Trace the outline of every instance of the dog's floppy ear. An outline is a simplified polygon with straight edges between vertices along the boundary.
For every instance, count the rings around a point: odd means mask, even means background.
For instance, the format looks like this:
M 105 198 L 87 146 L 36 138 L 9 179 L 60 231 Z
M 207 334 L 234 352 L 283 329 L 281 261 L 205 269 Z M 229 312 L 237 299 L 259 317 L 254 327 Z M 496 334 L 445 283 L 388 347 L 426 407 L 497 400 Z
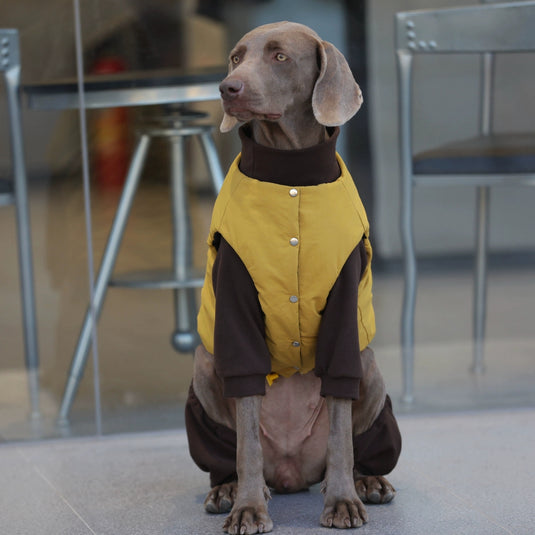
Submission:
M 359 109 L 363 101 L 361 90 L 355 81 L 348 64 L 345 58 L 339 50 L 329 42 L 322 41 L 318 44 L 320 59 L 320 73 L 315 85 L 312 97 L 312 105 L 315 118 L 321 124 L 327 126 L 340 126 L 349 120 Z
M 222 121 L 220 125 L 220 131 L 223 133 L 230 132 L 239 121 L 235 117 L 231 116 L 226 113 L 225 112 Z
M 226 133 L 232 130 L 234 127 L 239 122 L 236 118 L 231 116 L 226 113 L 225 112 L 222 121 L 220 125 L 220 130 L 222 133 Z M 231 70 L 231 65 L 229 59 L 228 73 L 226 74 L 230 74 Z

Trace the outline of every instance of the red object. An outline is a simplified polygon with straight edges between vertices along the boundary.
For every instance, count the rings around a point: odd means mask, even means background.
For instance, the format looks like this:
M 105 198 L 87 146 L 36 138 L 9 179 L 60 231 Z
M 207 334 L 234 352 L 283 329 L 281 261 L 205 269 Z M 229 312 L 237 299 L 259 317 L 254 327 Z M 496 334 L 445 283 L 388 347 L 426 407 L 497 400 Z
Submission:
M 101 190 L 118 190 L 123 186 L 128 168 L 130 151 L 129 134 L 129 117 L 128 110 L 124 107 L 102 109 L 95 113 L 94 128 L 94 141 L 93 145 L 94 151 L 94 174 L 97 185 Z M 110 56 L 98 59 L 93 66 L 90 73 L 102 75 L 126 71 L 126 64 L 119 58 Z

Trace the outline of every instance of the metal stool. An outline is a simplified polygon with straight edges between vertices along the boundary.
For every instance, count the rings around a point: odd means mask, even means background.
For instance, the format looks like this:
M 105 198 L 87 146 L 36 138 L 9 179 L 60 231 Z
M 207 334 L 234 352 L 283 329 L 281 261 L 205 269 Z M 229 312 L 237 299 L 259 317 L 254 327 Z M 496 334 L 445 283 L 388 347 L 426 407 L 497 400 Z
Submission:
M 25 350 L 25 361 L 28 375 L 31 411 L 31 416 L 34 420 L 40 417 L 39 398 L 39 365 L 33 270 L 32 251 L 26 176 L 20 112 L 19 92 L 20 74 L 20 60 L 18 31 L 14 29 L 0 29 L 0 71 L 4 74 L 8 104 L 11 147 L 11 155 L 13 171 L 13 179 L 0 180 L 0 206 L 14 204 L 16 212 L 19 258 L 19 263 Z
M 185 169 L 185 140 L 190 137 L 196 137 L 200 140 L 216 194 L 220 190 L 224 177 L 211 133 L 213 126 L 194 122 L 207 116 L 203 113 L 181 110 L 179 114 L 174 113 L 155 124 L 142 129 L 130 165 L 95 283 L 93 302 L 93 313 L 98 320 L 108 286 L 118 286 L 135 288 L 170 289 L 174 290 L 175 330 L 171 337 L 172 344 L 177 351 L 186 352 L 192 350 L 197 343 L 195 289 L 203 285 L 203 277 L 196 277 L 192 274 L 191 227 L 186 192 Z M 130 211 L 142 172 L 151 140 L 158 137 L 169 140 L 171 151 L 171 187 L 173 234 L 173 269 L 171 273 L 156 277 L 151 273 L 143 277 L 129 276 L 112 279 L 112 274 Z M 92 321 L 91 307 L 89 305 L 72 361 L 59 415 L 59 424 L 67 423 L 70 410 L 85 368 L 91 339 Z

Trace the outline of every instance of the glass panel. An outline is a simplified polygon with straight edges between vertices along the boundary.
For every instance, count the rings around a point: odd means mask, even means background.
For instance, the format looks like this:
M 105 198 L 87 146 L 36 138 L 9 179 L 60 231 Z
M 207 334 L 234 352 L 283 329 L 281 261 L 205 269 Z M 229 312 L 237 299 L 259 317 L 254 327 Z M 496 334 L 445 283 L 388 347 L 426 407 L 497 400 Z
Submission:
M 80 113 L 76 106 L 77 76 L 74 1 L 61 0 L 45 5 L 27 0 L 17 3 L 5 2 L 0 8 L 1 26 L 18 28 L 21 38 L 24 135 L 29 182 L 40 356 L 40 420 L 31 422 L 23 345 L 14 208 L 0 209 L 3 250 L 0 277 L 0 335 L 3 356 L 0 365 L 0 441 L 96 433 L 93 357 L 91 352 L 85 366 L 79 357 L 76 361 L 81 377 L 79 386 L 65 404 L 64 392 L 89 301 L 88 257 L 83 176 L 83 148 L 88 149 L 92 245 L 96 276 L 130 162 L 142 128 L 174 125 L 184 113 L 174 94 L 181 89 L 168 81 L 185 70 L 200 70 L 201 82 L 212 81 L 210 101 L 202 92 L 188 96 L 188 109 L 207 113 L 196 124 L 218 124 L 221 114 L 219 103 L 213 99 L 214 89 L 226 70 L 225 31 L 221 21 L 199 14 L 194 6 L 182 2 L 80 1 L 83 74 L 89 85 L 110 78 L 121 87 L 140 87 L 141 95 L 119 95 L 122 106 L 93 107 L 91 89 L 84 93 L 87 147 L 80 142 Z M 178 353 L 171 344 L 175 323 L 173 290 L 113 288 L 106 294 L 97 331 L 104 433 L 178 426 L 183 418 L 183 405 L 191 378 L 192 352 Z M 172 166 L 170 137 L 153 137 L 114 271 L 168 270 L 173 267 L 172 214 L 170 180 Z M 207 225 L 214 196 L 212 182 L 199 141 L 189 140 L 185 152 L 188 203 L 192 225 L 192 255 L 194 268 L 201 278 L 205 260 Z M 10 171 L 9 143 L 0 144 L 0 170 Z M 8 140 L 4 90 L 2 85 L 1 138 Z M 56 425 L 63 399 L 63 415 L 69 415 L 69 426 Z M 129 98 L 142 98 L 141 106 L 132 106 Z M 192 303 L 190 316 L 194 321 L 196 304 Z M 221 142 L 216 131 L 215 140 L 219 149 Z M 199 290 L 190 291 L 198 301 Z
M 74 6 L 78 0 L 5 0 L 0 3 L 0 27 L 19 30 L 22 67 L 22 124 L 28 185 L 39 343 L 40 419 L 30 419 L 30 393 L 25 361 L 15 209 L 0 205 L 0 441 L 97 434 L 98 406 L 102 408 L 102 433 L 180 427 L 192 372 L 192 350 L 177 351 L 172 342 L 184 349 L 192 329 L 199 300 L 199 288 L 187 292 L 189 302 L 175 299 L 172 281 L 185 275 L 174 254 L 191 260 L 193 277 L 203 277 L 209 219 L 214 199 L 214 183 L 198 139 L 188 139 L 181 159 L 179 141 L 186 125 L 214 125 L 213 136 L 222 169 L 226 170 L 240 148 L 236 132 L 222 136 L 217 128 L 222 116 L 216 87 L 225 74 L 227 50 L 248 30 L 266 22 L 290 18 L 308 24 L 345 54 L 364 93 L 365 104 L 354 120 L 343 127 L 337 146 L 356 179 L 373 228 L 376 317 L 381 322 L 375 342 L 393 400 L 401 396 L 399 321 L 403 281 L 400 269 L 397 92 L 392 19 L 398 7 L 391 2 L 280 0 L 79 0 L 80 55 L 77 62 Z M 431 255 L 429 271 L 419 278 L 420 337 L 430 355 L 417 386 L 437 409 L 471 407 L 473 395 L 481 407 L 489 404 L 490 392 L 498 392 L 491 404 L 533 404 L 533 369 L 529 353 L 533 296 L 532 255 L 533 188 L 508 188 L 492 191 L 491 248 L 501 262 L 524 268 L 490 280 L 489 303 L 497 299 L 507 303 L 508 321 L 489 309 L 489 334 L 500 342 L 487 344 L 494 374 L 487 375 L 480 394 L 474 392 L 466 370 L 471 357 L 471 264 L 474 194 L 465 191 L 420 188 L 416 195 L 416 236 L 419 252 Z M 473 135 L 478 129 L 479 61 L 477 57 L 426 59 L 417 62 L 414 99 L 416 116 L 431 125 L 415 131 L 416 148 L 429 148 L 438 141 Z M 530 105 L 535 72 L 533 54 L 496 58 L 495 126 L 502 132 L 530 130 L 535 109 Z M 127 213 L 124 233 L 114 234 L 117 259 L 106 257 L 115 277 L 130 272 L 168 272 L 166 282 L 147 284 L 150 288 L 98 285 L 99 268 L 118 208 Z M 90 297 L 90 279 L 103 306 L 96 330 L 98 353 L 88 353 L 90 343 L 78 345 Z M 0 83 L 0 178 L 11 174 L 6 84 Z M 130 166 L 140 174 L 140 182 L 129 211 L 120 200 Z M 460 269 L 450 276 L 442 255 L 459 258 Z M 72 362 L 78 375 L 69 398 L 64 395 Z M 144 165 L 137 169 L 135 156 L 150 140 Z M 190 224 L 184 223 L 180 192 L 185 191 Z M 504 353 L 513 355 L 518 365 L 503 368 Z M 451 398 L 449 387 L 467 384 L 461 395 Z M 437 1 L 413 3 L 415 8 L 443 5 Z M 177 182 L 184 164 L 185 187 L 170 187 Z M 456 208 L 455 217 L 441 208 L 448 202 Z M 69 416 L 69 425 L 57 426 L 59 415 Z M 183 230 L 190 239 L 172 242 Z M 446 377 L 443 389 L 435 389 L 439 377 Z M 515 339 L 513 351 L 507 348 L 513 332 Z M 139 149 L 142 133 L 150 135 Z M 91 204 L 88 228 L 86 206 Z M 520 99 L 509 96 L 520 89 Z M 99 382 L 94 381 L 97 360 Z M 86 177 L 89 194 L 83 192 Z M 85 89 L 78 95 L 79 81 Z
M 94 259 L 112 264 L 116 252 L 117 259 L 112 278 L 134 280 L 134 287 L 104 287 L 102 313 L 98 326 L 101 397 L 104 433 L 176 427 L 183 421 L 183 407 L 191 380 L 193 347 L 196 343 L 196 313 L 200 293 L 199 288 L 174 290 L 168 287 L 178 280 L 191 279 L 202 281 L 206 251 L 205 242 L 210 211 L 214 196 L 213 183 L 201 145 L 200 133 L 211 131 L 200 127 L 196 135 L 189 135 L 186 127 L 219 123 L 221 114 L 217 87 L 226 70 L 225 32 L 222 23 L 198 14 L 193 4 L 163 0 L 130 2 L 118 0 L 80 2 L 86 111 L 90 168 L 93 244 Z M 92 398 L 90 373 L 86 373 L 74 400 L 70 420 L 73 426 L 86 417 L 80 409 Z M 100 88 L 106 89 L 113 102 L 98 100 Z M 148 147 L 145 161 L 138 165 L 146 141 Z M 126 217 L 112 225 L 113 217 L 124 212 Z M 102 257 L 108 234 L 113 242 Z M 138 288 L 139 277 L 151 288 Z M 124 192 L 132 192 L 131 209 Z M 96 301 L 100 298 L 97 273 Z M 82 361 L 80 351 L 74 358 Z
M 29 397 L 24 355 L 21 301 L 19 287 L 19 264 L 17 253 L 15 209 L 11 207 L 0 209 L 0 227 L 2 234 L 2 258 L 0 278 L 0 334 L 2 359 L 0 365 L 0 440 L 21 440 L 61 435 L 64 431 L 56 426 L 57 413 L 68 361 L 66 355 L 74 343 L 79 325 L 74 319 L 82 314 L 83 304 L 75 297 L 87 292 L 87 264 L 77 265 L 76 259 L 85 257 L 85 241 L 73 215 L 81 211 L 81 198 L 77 192 L 80 176 L 80 149 L 78 115 L 75 111 L 28 110 L 26 95 L 23 90 L 21 97 L 25 165 L 27 176 L 33 257 L 40 375 L 40 418 L 29 419 Z M 2 2 L 0 9 L 1 27 L 18 29 L 20 40 L 22 86 L 63 78 L 75 79 L 74 34 L 72 3 L 67 1 L 43 2 L 26 1 L 22 2 Z M 1 84 L 0 117 L 2 143 L 0 147 L 0 166 L 3 175 L 11 175 L 11 165 L 5 87 Z M 76 430 L 80 434 L 94 434 L 94 421 L 89 420 Z M 92 411 L 93 402 L 89 401 L 84 410 Z

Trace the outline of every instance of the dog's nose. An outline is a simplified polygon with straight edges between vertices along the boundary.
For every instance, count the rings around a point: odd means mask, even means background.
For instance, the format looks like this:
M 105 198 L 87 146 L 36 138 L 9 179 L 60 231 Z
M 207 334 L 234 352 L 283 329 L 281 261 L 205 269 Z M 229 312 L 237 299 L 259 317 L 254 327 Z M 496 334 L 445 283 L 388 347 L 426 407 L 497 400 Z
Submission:
M 221 83 L 219 87 L 222 98 L 227 100 L 231 100 L 237 97 L 242 93 L 244 86 L 243 82 L 241 80 L 233 79 L 226 79 Z

